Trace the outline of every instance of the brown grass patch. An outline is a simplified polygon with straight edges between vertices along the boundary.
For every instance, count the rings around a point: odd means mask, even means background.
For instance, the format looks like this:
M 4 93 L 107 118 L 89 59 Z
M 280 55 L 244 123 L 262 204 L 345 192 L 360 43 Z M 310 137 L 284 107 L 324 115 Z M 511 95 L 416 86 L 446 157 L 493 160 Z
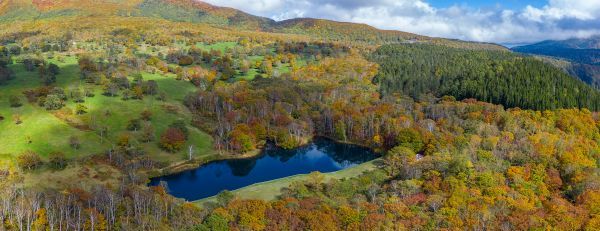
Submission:
M 82 131 L 93 131 L 93 129 L 79 118 L 76 116 L 74 114 L 71 110 L 67 108 L 63 108 L 63 109 L 51 112 L 57 118 L 63 121 L 69 125 L 69 126 L 73 127 Z

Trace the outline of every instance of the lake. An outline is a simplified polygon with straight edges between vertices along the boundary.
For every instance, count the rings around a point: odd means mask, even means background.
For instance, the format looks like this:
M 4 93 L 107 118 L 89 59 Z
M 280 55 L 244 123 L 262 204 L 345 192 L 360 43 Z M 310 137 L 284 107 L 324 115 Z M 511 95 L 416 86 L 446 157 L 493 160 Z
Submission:
M 315 171 L 326 173 L 345 169 L 376 159 L 379 155 L 367 148 L 349 144 L 338 143 L 325 138 L 316 138 L 307 145 L 291 150 L 287 150 L 268 144 L 259 156 L 246 159 L 224 160 L 211 162 L 194 169 L 171 175 L 151 179 L 150 186 L 157 186 L 162 180 L 167 183 L 169 193 L 173 196 L 191 201 L 213 196 L 224 190 L 234 190 L 257 183 L 286 177 L 299 174 L 305 174 Z

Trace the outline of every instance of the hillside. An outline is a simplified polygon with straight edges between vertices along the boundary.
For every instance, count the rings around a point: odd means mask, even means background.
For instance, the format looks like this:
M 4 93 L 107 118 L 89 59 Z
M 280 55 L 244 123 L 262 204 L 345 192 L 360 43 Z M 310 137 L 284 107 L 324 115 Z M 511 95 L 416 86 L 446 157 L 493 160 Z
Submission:
M 579 107 L 595 110 L 600 109 L 600 92 L 563 73 L 557 68 L 529 57 L 523 57 L 509 52 L 487 51 L 476 51 L 428 45 L 393 45 L 383 46 L 372 54 L 372 60 L 380 65 L 380 69 L 377 79 L 383 94 L 402 93 L 417 99 L 424 94 L 432 94 L 439 97 L 446 95 L 450 95 L 459 99 L 474 98 L 479 100 L 503 105 L 507 107 L 517 107 L 538 110 Z
M 0 0 L 0 230 L 96 230 L 167 231 L 184 230 L 219 231 L 240 230 L 273 231 L 277 230 L 352 231 L 393 230 L 600 230 L 600 91 L 564 73 L 574 70 L 571 61 L 545 56 L 518 54 L 498 45 L 428 37 L 404 32 L 381 30 L 368 25 L 307 18 L 276 21 L 232 9 L 190 0 Z M 565 49 L 588 46 L 580 42 Z
M 61 0 L 57 1 L 43 0 L 9 0 L 0 5 L 0 21 L 12 22 L 22 20 L 51 19 L 59 19 L 63 17 L 84 16 L 88 17 L 115 16 L 127 18 L 134 17 L 146 17 L 181 22 L 199 23 L 224 28 L 230 28 L 256 31 L 306 35 L 316 38 L 330 41 L 362 43 L 366 45 L 374 46 L 380 43 L 391 43 L 424 42 L 465 48 L 482 49 L 505 50 L 506 48 L 495 44 L 468 42 L 438 38 L 432 38 L 399 31 L 380 30 L 370 26 L 362 24 L 338 22 L 328 20 L 304 18 L 300 19 L 292 19 L 279 22 L 266 18 L 256 16 L 231 8 L 214 6 L 201 1 L 191 0 L 136 0 L 132 1 L 118 0 L 102 0 L 98 1 L 84 0 Z
M 549 56 L 561 58 L 578 63 L 594 65 L 600 65 L 600 35 L 586 39 L 573 39 L 558 41 L 551 40 L 523 46 L 514 47 L 512 50 L 517 52 Z
M 576 38 L 565 40 L 549 40 L 529 45 L 521 46 L 513 48 L 515 49 L 540 49 L 545 48 L 554 49 L 558 48 L 567 49 L 600 49 L 600 36 L 596 36 L 585 39 L 581 38 Z
M 596 87 L 600 87 L 600 35 L 586 39 L 573 39 L 558 41 L 545 41 L 529 45 L 515 47 L 511 49 L 516 52 L 557 58 L 566 61 L 567 63 L 558 66 L 571 75 L 576 76 L 585 82 Z M 549 62 L 553 64 L 558 64 L 554 61 Z M 547 61 L 550 59 L 541 58 Z

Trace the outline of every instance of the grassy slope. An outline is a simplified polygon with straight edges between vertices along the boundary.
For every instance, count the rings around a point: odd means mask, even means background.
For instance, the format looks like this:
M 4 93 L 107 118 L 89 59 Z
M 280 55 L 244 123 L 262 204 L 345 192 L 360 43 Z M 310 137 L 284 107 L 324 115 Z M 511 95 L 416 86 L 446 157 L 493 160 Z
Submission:
M 152 123 L 155 128 L 156 138 L 171 124 L 178 119 L 191 120 L 191 115 L 181 103 L 183 96 L 196 90 L 191 84 L 156 74 L 144 74 L 145 80 L 156 80 L 160 90 L 167 93 L 168 97 L 167 102 L 162 102 L 150 97 L 140 100 L 123 101 L 118 97 L 108 97 L 101 95 L 101 87 L 95 87 L 96 96 L 92 98 L 86 98 L 84 105 L 88 107 L 88 113 L 81 116 L 70 116 L 91 126 L 94 121 L 106 124 L 109 128 L 109 141 L 101 142 L 100 136 L 94 131 L 83 131 L 73 127 L 44 109 L 26 102 L 22 94 L 24 90 L 42 86 L 36 72 L 27 72 L 21 64 L 15 64 L 10 67 L 17 73 L 17 78 L 6 85 L 0 87 L 0 115 L 5 116 L 5 120 L 0 122 L 0 147 L 4 147 L 0 152 L 0 159 L 8 159 L 28 150 L 36 151 L 44 157 L 52 151 L 62 151 L 70 157 L 84 156 L 108 149 L 125 130 L 126 125 L 130 119 L 139 117 L 139 113 L 145 109 L 150 109 L 153 113 Z M 62 68 L 56 85 L 68 89 L 83 86 L 80 82 L 76 57 L 67 57 L 64 62 L 49 60 L 57 64 Z M 191 135 L 188 143 L 195 146 L 196 157 L 214 154 L 211 147 L 212 140 L 210 136 L 190 126 Z M 159 149 L 155 141 L 141 146 L 157 161 L 174 162 L 184 160 L 186 156 L 185 151 L 175 154 L 166 153 Z M 9 95 L 20 95 L 23 99 L 23 106 L 18 108 L 10 108 L 8 104 Z M 82 148 L 78 150 L 70 149 L 68 141 L 69 136 L 79 136 L 82 142 Z M 17 126 L 11 118 L 15 113 L 22 115 L 23 123 Z M 164 109 L 163 105 L 171 105 L 178 109 L 176 113 L 171 113 Z M 73 110 L 76 104 L 68 101 L 65 110 Z M 109 116 L 104 115 L 107 110 L 111 112 Z
M 308 174 L 302 174 L 254 184 L 237 190 L 232 191 L 236 197 L 244 199 L 250 199 L 273 200 L 277 198 L 281 193 L 281 189 L 288 187 L 293 182 L 300 181 L 304 181 L 308 179 Z M 325 179 L 327 181 L 333 179 L 340 179 L 356 177 L 367 171 L 374 170 L 377 166 L 380 159 L 377 159 L 351 168 L 329 173 L 324 173 Z M 201 205 L 206 202 L 215 202 L 215 196 L 203 199 L 193 202 L 199 205 Z
M 217 50 L 224 54 L 227 50 L 232 49 L 240 45 L 236 42 L 220 42 L 212 44 L 208 44 L 199 42 L 195 44 L 196 47 L 204 51 Z M 161 53 L 165 54 L 169 52 L 170 48 L 157 46 L 153 52 L 151 46 L 144 46 L 139 52 L 140 54 L 157 55 Z M 245 80 L 249 81 L 254 79 L 257 74 L 260 74 L 257 68 L 252 67 L 246 74 L 239 73 L 234 80 Z M 280 74 L 292 72 L 289 64 L 283 64 L 279 67 L 274 67 L 274 70 L 277 70 Z M 262 62 L 265 56 L 249 56 L 248 59 L 252 64 L 258 61 Z M 298 66 L 301 67 L 306 66 L 308 62 L 306 59 L 300 58 L 297 61 Z M 188 45 L 180 43 L 181 44 L 177 44 L 177 48 L 186 50 L 191 48 Z M 210 67 L 203 64 L 202 67 L 207 69 Z
M 17 78 L 6 85 L 0 87 L 0 112 L 6 119 L 0 123 L 0 146 L 3 147 L 1 152 L 13 155 L 20 153 L 27 150 L 33 150 L 45 157 L 49 152 L 61 150 L 69 156 L 75 156 L 75 150 L 68 148 L 68 138 L 72 135 L 80 136 L 83 140 L 93 139 L 95 135 L 89 132 L 84 132 L 70 126 L 38 106 L 27 103 L 25 98 L 22 93 L 25 90 L 40 86 L 41 84 L 36 72 L 27 72 L 21 64 L 15 64 L 10 67 L 17 73 Z M 65 63 L 60 64 L 62 72 L 58 77 L 57 86 L 65 86 L 76 78 L 78 71 L 74 65 L 76 62 L 74 58 L 68 58 Z M 9 107 L 8 98 L 12 95 L 18 95 L 22 98 L 23 106 L 18 108 L 13 108 Z M 77 153 L 89 154 L 100 147 L 85 145 Z M 19 113 L 22 117 L 23 123 L 17 126 L 13 121 L 12 116 Z M 28 137 L 30 137 L 32 142 L 28 144 Z

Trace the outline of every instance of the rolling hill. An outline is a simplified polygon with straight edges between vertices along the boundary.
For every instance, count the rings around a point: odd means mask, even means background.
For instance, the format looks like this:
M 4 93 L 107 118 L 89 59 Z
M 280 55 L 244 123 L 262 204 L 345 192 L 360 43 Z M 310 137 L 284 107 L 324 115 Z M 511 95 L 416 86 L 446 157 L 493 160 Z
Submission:
M 205 2 L 193 0 L 101 0 L 97 1 L 87 0 L 59 0 L 55 1 L 45 0 L 7 0 L 0 4 L 0 22 L 10 22 L 27 20 L 52 19 L 81 16 L 92 17 L 114 16 L 124 18 L 140 17 L 162 19 L 177 22 L 199 23 L 221 28 L 228 28 L 255 31 L 305 35 L 329 41 L 359 42 L 369 45 L 374 45 L 384 43 L 401 43 L 424 42 L 463 48 L 478 49 L 505 50 L 507 49 L 497 44 L 469 42 L 439 38 L 433 38 L 400 31 L 381 30 L 364 24 L 338 22 L 329 20 L 306 18 L 292 19 L 278 22 L 271 19 L 256 16 L 231 8 L 214 6 Z

